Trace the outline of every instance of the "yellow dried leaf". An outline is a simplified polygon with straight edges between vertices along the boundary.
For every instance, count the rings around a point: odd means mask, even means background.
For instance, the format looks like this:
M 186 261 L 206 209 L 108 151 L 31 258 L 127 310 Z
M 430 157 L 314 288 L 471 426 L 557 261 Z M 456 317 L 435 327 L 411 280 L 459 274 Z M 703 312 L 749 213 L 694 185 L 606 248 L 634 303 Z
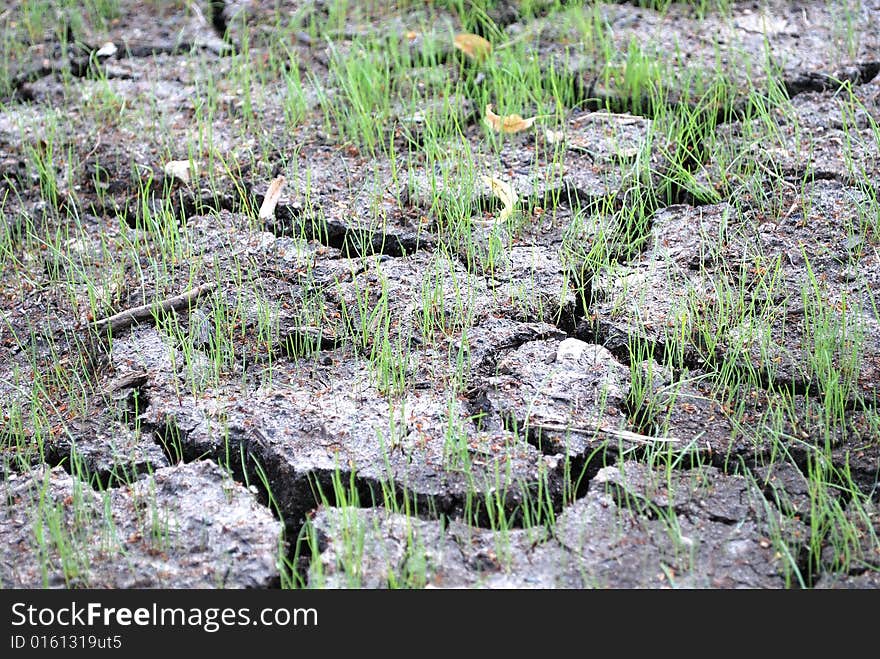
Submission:
M 530 128 L 539 116 L 535 116 L 525 119 L 518 114 L 514 114 L 502 116 L 493 113 L 493 104 L 488 104 L 486 108 L 484 122 L 496 131 L 507 133 L 516 133 Z
M 512 213 L 518 200 L 516 193 L 512 186 L 506 183 L 495 176 L 481 175 L 483 182 L 488 185 L 493 194 L 501 201 L 504 207 L 496 220 L 499 223 L 506 221 Z
M 466 33 L 458 33 L 454 39 L 454 47 L 460 50 L 467 56 L 475 61 L 482 61 L 488 57 L 492 51 L 492 44 L 484 38 L 474 34 Z
M 278 176 L 269 183 L 266 194 L 259 210 L 259 219 L 264 221 L 273 217 L 276 206 L 280 198 L 282 188 L 285 182 L 285 176 Z

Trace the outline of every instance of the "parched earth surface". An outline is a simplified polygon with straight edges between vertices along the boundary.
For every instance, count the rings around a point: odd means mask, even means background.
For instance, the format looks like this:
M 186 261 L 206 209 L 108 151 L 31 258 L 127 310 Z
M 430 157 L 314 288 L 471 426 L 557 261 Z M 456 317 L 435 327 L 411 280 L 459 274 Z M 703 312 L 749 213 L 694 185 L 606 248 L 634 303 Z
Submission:
M 7 587 L 425 587 L 879 587 L 878 504 L 880 345 L 878 223 L 876 199 L 880 191 L 880 3 L 733 2 L 725 17 L 676 2 L 663 12 L 625 2 L 583 7 L 585 20 L 603 22 L 615 51 L 626 53 L 633 39 L 654 44 L 667 72 L 668 104 L 687 103 L 695 69 L 719 70 L 730 83 L 729 109 L 712 122 L 712 140 L 756 162 L 749 182 L 731 181 L 731 163 L 693 159 L 690 180 L 653 206 L 633 248 L 596 261 L 596 250 L 620 246 L 633 161 L 646 159 L 660 186 L 669 151 L 651 146 L 658 101 L 634 96 L 578 44 L 579 35 L 549 11 L 523 17 L 514 3 L 494 5 L 495 42 L 528 40 L 541 70 L 560 70 L 579 98 L 555 130 L 508 135 L 500 149 L 490 149 L 475 100 L 430 91 L 474 65 L 451 45 L 462 19 L 440 3 L 371 3 L 338 16 L 330 2 L 122 2 L 117 17 L 103 25 L 79 24 L 76 44 L 24 33 L 21 3 L 13 1 L 2 19 L 27 46 L 15 60 L 0 114 L 0 196 L 11 245 L 0 280 L 0 398 L 4 464 L 0 510 L 0 583 Z M 434 34 L 442 47 L 401 79 L 460 123 L 471 157 L 438 163 L 358 148 L 320 117 L 321 97 L 344 99 L 331 72 L 332 57 L 373 34 L 403 37 L 413 54 Z M 848 510 L 853 492 L 822 493 L 823 505 L 853 519 L 854 536 L 817 535 L 816 450 L 830 456 L 821 468 L 845 474 L 867 504 Z M 92 321 L 207 284 L 213 288 L 171 314 L 95 333 Z M 790 96 L 790 113 L 767 113 L 772 139 L 754 134 L 746 107 L 756 88 Z M 483 175 L 498 173 L 518 191 L 525 217 L 514 226 L 490 224 L 500 207 Z M 269 50 L 283 38 L 300 85 L 260 78 Z M 464 203 L 475 224 L 467 241 L 444 226 L 437 201 Z M 385 117 L 392 144 L 418 143 L 425 115 Z M 326 39 L 280 26 L 278 16 L 338 25 Z M 817 366 L 816 316 L 824 313 L 837 347 Z M 731 380 L 755 383 L 736 400 L 711 385 L 722 363 Z M 280 199 L 267 215 L 257 213 L 277 175 L 286 178 Z M 87 375 L 85 394 L 52 385 L 73 370 Z M 56 206 L 47 208 L 47 175 L 35 162 L 57 173 Z M 853 377 L 835 402 L 826 398 L 833 375 Z M 15 243 L 25 232 L 49 235 L 42 247 Z M 740 316 L 726 306 L 731 290 L 752 314 Z M 36 418 L 52 418 L 35 450 Z M 198 122 L 209 104 L 214 115 L 207 135 Z M 173 220 L 162 228 L 143 221 L 149 215 Z M 185 175 L 166 163 L 192 159 Z M 832 404 L 844 413 L 830 423 L 824 415 Z M 261 134 L 241 129 L 257 115 Z

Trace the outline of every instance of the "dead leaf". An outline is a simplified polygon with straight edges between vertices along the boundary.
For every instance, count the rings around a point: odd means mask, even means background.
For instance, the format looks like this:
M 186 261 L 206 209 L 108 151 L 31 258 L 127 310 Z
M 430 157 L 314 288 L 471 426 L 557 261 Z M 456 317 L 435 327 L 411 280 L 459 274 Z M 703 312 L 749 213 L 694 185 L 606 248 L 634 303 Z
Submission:
M 164 166 L 163 170 L 165 175 L 175 178 L 186 184 L 190 183 L 192 172 L 197 174 L 198 169 L 195 163 L 192 163 L 188 160 L 168 161 Z
M 518 200 L 516 193 L 512 186 L 506 183 L 495 176 L 481 175 L 482 181 L 489 187 L 492 192 L 502 203 L 504 207 L 497 218 L 493 223 L 501 223 L 506 221 L 512 213 Z
M 479 62 L 487 58 L 492 52 L 492 44 L 484 38 L 478 35 L 467 33 L 458 33 L 454 39 L 454 47 L 460 50 L 467 56 L 473 60 Z
M 273 218 L 276 206 L 280 198 L 282 188 L 286 180 L 284 176 L 279 176 L 274 179 L 269 184 L 263 201 L 259 210 L 259 219 L 264 221 Z
M 532 126 L 536 119 L 540 118 L 540 115 L 524 119 L 520 114 L 514 114 L 501 116 L 494 113 L 492 103 L 486 106 L 484 122 L 498 132 L 510 133 L 514 133 L 526 130 Z

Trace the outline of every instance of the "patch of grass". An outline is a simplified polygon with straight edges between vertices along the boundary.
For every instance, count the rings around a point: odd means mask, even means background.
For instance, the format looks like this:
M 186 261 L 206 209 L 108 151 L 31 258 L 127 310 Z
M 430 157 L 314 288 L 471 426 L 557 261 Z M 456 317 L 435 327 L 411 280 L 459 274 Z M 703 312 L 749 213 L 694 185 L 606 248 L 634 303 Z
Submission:
M 365 502 L 356 464 L 337 471 L 314 501 L 333 521 L 336 585 L 360 587 L 385 521 L 370 525 L 360 507 L 383 507 L 401 521 L 403 554 L 384 565 L 388 587 L 425 587 L 434 565 L 419 524 L 450 521 L 415 504 L 413 492 L 392 477 L 391 460 L 405 457 L 413 437 L 440 445 L 437 470 L 470 484 L 457 520 L 492 531 L 499 564 L 511 566 L 514 527 L 552 538 L 560 511 L 588 491 L 589 464 L 638 459 L 668 484 L 681 471 L 699 477 L 712 462 L 748 476 L 759 467 L 794 466 L 802 476 L 810 511 L 797 511 L 755 476 L 783 584 L 809 587 L 824 576 L 876 568 L 871 486 L 850 464 L 846 449 L 874 446 L 878 432 L 872 378 L 878 311 L 872 286 L 880 219 L 874 160 L 880 137 L 872 100 L 851 81 L 823 94 L 834 115 L 818 129 L 793 90 L 771 29 L 761 46 L 736 43 L 738 6 L 725 0 L 601 2 L 458 0 L 306 4 L 297 9 L 245 7 L 227 27 L 228 50 L 91 60 L 87 72 L 68 66 L 128 18 L 117 0 L 14 2 L 0 17 L 0 343 L 11 355 L 0 373 L 0 446 L 5 472 L 31 472 L 38 463 L 63 461 L 80 476 L 70 510 L 40 494 L 26 504 L 44 587 L 58 575 L 67 587 L 79 586 L 89 570 L 86 535 L 99 527 L 114 552 L 112 515 L 81 503 L 93 485 L 101 498 L 101 485 L 77 454 L 78 424 L 111 401 L 103 386 L 114 374 L 114 336 L 93 332 L 91 321 L 213 281 L 218 289 L 191 309 L 152 317 L 172 365 L 155 390 L 183 405 L 212 396 L 303 387 L 342 359 L 369 373 L 367 392 L 389 407 L 388 425 L 375 431 L 389 465 L 380 498 Z M 503 459 L 490 476 L 473 434 L 503 427 L 496 410 L 467 407 L 466 398 L 493 384 L 491 369 L 514 344 L 486 350 L 479 325 L 499 319 L 549 324 L 610 345 L 630 370 L 624 421 L 639 432 L 663 437 L 677 433 L 672 411 L 684 409 L 698 390 L 732 429 L 730 443 L 755 449 L 751 455 L 709 455 L 700 432 L 682 442 L 632 450 L 600 441 L 583 455 L 541 460 L 534 483 L 516 483 Z M 327 582 L 317 530 L 308 519 L 278 542 L 283 587 L 319 586 Z M 866 40 L 858 2 L 814 8 L 828 20 L 833 62 L 856 61 Z M 676 512 L 638 497 L 620 504 L 634 514 L 662 520 L 675 548 L 675 564 L 658 567 L 672 586 L 696 563 Z M 814 248 L 800 238 L 829 214 L 817 189 L 833 181 L 846 189 L 837 234 Z M 167 549 L 172 524 L 146 498 L 138 509 L 140 530 L 155 551 Z M 521 247 L 560 257 L 562 284 L 547 291 L 544 263 L 516 264 L 512 258 Z M 483 122 L 489 104 L 500 116 L 538 117 L 526 132 L 498 133 Z M 660 239 L 658 230 L 681 203 L 697 218 L 688 235 Z M 185 433 L 172 423 L 155 435 L 172 462 L 189 454 Z M 476 61 L 452 46 L 457 32 L 477 33 L 492 44 L 492 53 Z M 261 218 L 258 202 L 270 179 L 286 176 L 280 208 Z M 519 187 L 507 218 L 485 175 Z M 422 396 L 440 409 L 430 428 L 414 430 L 412 415 Z M 285 508 L 270 490 L 271 467 L 259 465 L 243 475 L 257 477 L 276 516 Z M 419 236 L 415 255 L 394 253 L 392 231 Z M 636 146 L 615 142 L 615 119 L 639 128 Z M 595 190 L 579 190 L 572 154 L 598 180 Z M 730 44 L 711 33 L 677 44 L 675 36 L 702 28 L 730 30 Z M 113 417 L 140 435 L 147 407 Z M 134 483 L 139 471 L 121 457 L 113 470 L 118 483 Z M 172 159 L 189 163 L 188 182 L 164 172 Z M 577 133 L 571 121 L 592 111 L 606 117 Z M 528 428 L 518 428 L 505 450 L 527 445 Z M 197 11 L 176 1 L 153 3 L 158 11 Z M 632 31 L 633 15 L 662 31 Z M 227 439 L 226 469 L 247 458 L 232 455 Z M 389 261 L 420 266 L 401 274 Z

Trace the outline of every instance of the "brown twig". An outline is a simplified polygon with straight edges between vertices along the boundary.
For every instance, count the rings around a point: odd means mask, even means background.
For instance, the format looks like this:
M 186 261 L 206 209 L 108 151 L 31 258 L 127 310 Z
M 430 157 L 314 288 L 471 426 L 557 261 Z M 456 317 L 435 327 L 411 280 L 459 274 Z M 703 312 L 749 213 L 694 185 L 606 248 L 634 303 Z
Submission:
M 580 434 L 601 434 L 626 441 L 629 441 L 642 444 L 659 442 L 660 443 L 676 443 L 681 440 L 673 437 L 653 437 L 629 431 L 604 428 L 598 426 L 590 428 L 584 427 L 559 425 L 555 424 L 533 423 L 531 422 L 526 425 L 528 429 L 544 430 L 554 432 L 568 432 Z
M 91 323 L 91 327 L 99 332 L 108 329 L 115 333 L 120 330 L 125 329 L 137 322 L 153 319 L 154 315 L 161 313 L 176 312 L 189 307 L 191 303 L 212 290 L 216 287 L 216 283 L 208 282 L 181 294 L 158 302 L 129 309 Z

